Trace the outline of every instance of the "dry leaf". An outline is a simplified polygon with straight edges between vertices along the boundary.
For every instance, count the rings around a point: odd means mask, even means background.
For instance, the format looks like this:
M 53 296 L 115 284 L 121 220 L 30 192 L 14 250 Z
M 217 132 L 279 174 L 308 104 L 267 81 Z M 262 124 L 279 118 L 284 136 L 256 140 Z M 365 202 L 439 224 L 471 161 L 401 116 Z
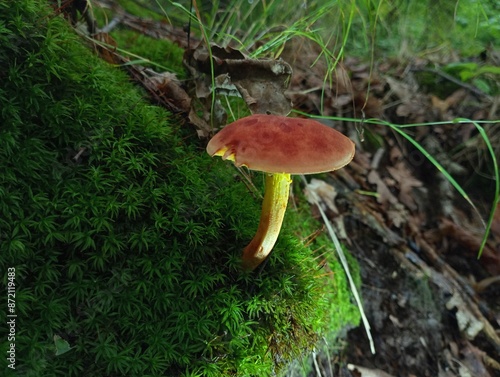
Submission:
M 375 184 L 377 187 L 377 192 L 378 194 L 377 201 L 382 204 L 386 204 L 389 203 L 394 204 L 398 202 L 397 200 L 391 192 L 376 170 L 371 170 L 367 177 L 369 183 Z
M 450 300 L 446 303 L 446 307 L 448 310 L 457 309 L 456 313 L 456 317 L 459 329 L 466 335 L 468 339 L 474 339 L 478 333 L 482 331 L 485 325 L 475 317 L 473 313 L 469 310 L 466 304 L 458 293 L 455 292 Z
M 404 162 L 400 162 L 393 166 L 387 166 L 387 169 L 391 175 L 397 182 L 399 186 L 399 200 L 408 208 L 413 211 L 417 210 L 417 206 L 414 199 L 413 190 L 414 187 L 420 187 L 423 185 L 421 181 L 415 178 L 411 173 L 407 167 Z
M 348 364 L 347 368 L 351 371 L 356 371 L 361 374 L 361 377 L 394 377 L 394 376 L 383 371 L 379 369 L 371 369 L 359 366 L 352 364 Z
M 338 214 L 339 212 L 334 202 L 335 198 L 338 194 L 334 187 L 321 180 L 313 178 L 310 182 L 305 188 L 304 193 L 306 198 L 310 204 L 316 204 L 316 199 L 314 198 L 319 198 L 318 203 L 321 204 L 325 204 L 327 208 L 331 210 L 333 213 Z
M 101 58 L 111 64 L 119 64 L 123 63 L 122 58 L 117 55 L 116 52 L 117 44 L 115 40 L 107 33 L 102 33 L 102 32 L 94 35 L 93 37 L 95 41 L 94 46 L 95 49 L 101 57 Z
M 196 126 L 198 136 L 201 138 L 209 137 L 213 130 L 219 126 L 226 123 L 227 119 L 227 115 L 218 98 L 213 105 L 213 110 L 211 101 L 207 99 L 207 100 L 196 103 L 197 107 L 192 106 L 189 112 L 189 119 L 192 124 Z
M 231 96 L 238 96 L 243 98 L 253 113 L 269 113 L 281 115 L 287 115 L 291 109 L 291 100 L 285 96 L 285 92 L 288 86 L 292 72 L 291 66 L 282 60 L 266 59 L 253 59 L 246 57 L 241 51 L 228 47 L 224 48 L 214 45 L 210 45 L 211 55 L 205 46 L 200 46 L 194 49 L 186 50 L 184 57 L 184 62 L 191 74 L 195 78 L 196 90 L 196 96 L 201 99 L 211 97 L 213 89 L 212 85 L 211 72 L 213 68 L 215 89 L 216 93 Z
M 424 121 L 428 119 L 429 112 L 428 109 L 428 97 L 418 92 L 418 86 L 403 82 L 389 76 L 387 76 L 386 80 L 395 96 L 400 100 L 400 105 L 397 106 L 396 113 L 398 116 L 408 118 L 408 120 L 417 121 Z
M 401 203 L 396 203 L 392 205 L 391 204 L 391 208 L 387 210 L 387 218 L 389 219 L 390 223 L 389 225 L 393 225 L 397 227 L 397 228 L 401 228 L 402 225 L 407 223 L 409 216 L 408 212 L 407 211 Z
M 167 72 L 156 74 L 151 76 L 150 79 L 152 83 L 156 84 L 157 90 L 161 96 L 168 98 L 170 102 L 176 106 L 177 108 L 186 113 L 190 112 L 191 103 L 191 99 L 187 93 L 182 87 L 175 74 Z
M 467 95 L 466 89 L 459 89 L 454 92 L 449 96 L 446 99 L 442 100 L 435 95 L 431 95 L 431 101 L 433 108 L 437 109 L 440 115 L 441 119 L 453 119 L 455 116 L 452 114 L 448 114 L 449 109 L 456 106 L 456 105 L 464 100 Z

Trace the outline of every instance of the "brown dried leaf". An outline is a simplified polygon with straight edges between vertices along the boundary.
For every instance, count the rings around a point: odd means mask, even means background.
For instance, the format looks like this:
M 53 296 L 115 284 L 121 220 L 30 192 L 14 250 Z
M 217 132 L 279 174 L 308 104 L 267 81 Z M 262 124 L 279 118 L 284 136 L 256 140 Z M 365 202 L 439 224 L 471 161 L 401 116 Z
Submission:
M 175 105 L 179 109 L 184 112 L 188 113 L 190 109 L 191 105 L 191 99 L 184 89 L 182 87 L 175 74 L 167 72 L 162 72 L 164 73 L 156 74 L 150 77 L 151 82 L 156 85 L 157 90 L 161 96 L 169 99 L 171 103 Z
M 401 203 L 397 203 L 390 207 L 391 208 L 387 210 L 387 217 L 390 221 L 389 225 L 393 225 L 398 228 L 401 228 L 402 225 L 407 223 L 409 218 L 409 215 L 407 211 Z
M 103 33 L 101 32 L 94 35 L 93 37 L 96 42 L 94 43 L 94 47 L 102 59 L 106 61 L 111 64 L 118 64 L 123 63 L 122 58 L 116 54 L 117 42 L 107 33 Z
M 330 209 L 334 214 L 338 214 L 339 212 L 335 204 L 335 199 L 338 194 L 334 187 L 321 180 L 313 178 L 310 182 L 305 188 L 304 193 L 306 198 L 310 204 L 314 204 L 317 202 L 322 205 L 327 205 L 322 209 Z
M 377 187 L 377 192 L 378 194 L 377 201 L 382 204 L 385 204 L 389 203 L 394 204 L 398 202 L 395 196 L 391 192 L 388 188 L 386 184 L 382 179 L 379 174 L 376 170 L 371 170 L 367 177 L 369 183 L 375 184 Z
M 429 115 L 428 107 L 428 97 L 418 92 L 418 86 L 403 82 L 389 76 L 387 76 L 386 80 L 390 87 L 393 94 L 400 100 L 400 104 L 396 109 L 396 115 L 407 118 L 412 121 L 418 122 L 427 120 Z
M 207 98 L 196 103 L 197 106 L 192 106 L 189 112 L 189 121 L 197 127 L 197 132 L 199 137 L 209 137 L 215 128 L 226 123 L 227 119 L 227 115 L 219 100 L 216 100 L 212 109 L 211 99 Z
M 394 166 L 387 166 L 387 169 L 391 175 L 397 182 L 399 186 L 400 193 L 399 194 L 399 200 L 408 208 L 413 211 L 417 210 L 417 205 L 413 196 L 413 187 L 420 187 L 424 184 L 421 181 L 413 177 L 413 176 L 409 170 L 403 162 L 399 162 Z
M 415 95 L 417 91 L 417 88 L 413 87 L 408 84 L 394 78 L 390 76 L 386 76 L 386 80 L 389 85 L 392 92 L 404 103 L 409 102 Z
M 201 98 L 209 98 L 212 93 L 211 69 L 213 64 L 215 79 L 215 89 L 217 93 L 232 96 L 238 96 L 243 98 L 253 113 L 271 113 L 281 115 L 287 115 L 291 109 L 291 101 L 285 94 L 292 72 L 291 68 L 284 60 L 262 59 L 252 59 L 247 57 L 240 51 L 229 47 L 223 48 L 215 45 L 211 45 L 212 61 L 211 65 L 209 52 L 206 47 L 201 45 L 194 49 L 187 50 L 184 56 L 184 62 L 195 79 L 196 87 L 196 97 Z
M 463 101 L 467 95 L 466 89 L 459 89 L 454 92 L 449 96 L 446 99 L 442 100 L 435 95 L 431 95 L 431 101 L 433 108 L 437 109 L 440 115 L 441 119 L 450 119 L 454 118 L 454 114 L 448 114 L 449 109 L 454 107 Z
M 211 128 L 209 124 L 209 123 L 199 116 L 197 114 L 193 109 L 191 109 L 188 116 L 190 123 L 194 125 L 197 129 L 197 131 L 198 137 L 203 138 L 208 138 L 211 132 Z

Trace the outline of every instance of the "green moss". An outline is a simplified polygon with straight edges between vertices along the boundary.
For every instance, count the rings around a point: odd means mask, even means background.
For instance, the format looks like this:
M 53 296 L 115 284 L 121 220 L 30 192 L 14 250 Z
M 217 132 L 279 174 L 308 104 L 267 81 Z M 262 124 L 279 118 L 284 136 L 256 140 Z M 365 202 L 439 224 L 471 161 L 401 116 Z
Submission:
M 141 65 L 157 69 L 168 68 L 169 71 L 175 73 L 181 78 L 185 76 L 185 70 L 182 61 L 183 50 L 169 41 L 160 39 L 156 39 L 124 28 L 119 28 L 112 31 L 111 35 L 117 43 L 119 48 L 142 58 L 149 60 L 151 62 L 143 61 L 140 62 Z M 132 56 L 130 60 L 136 60 Z M 160 64 L 160 67 L 155 67 Z
M 125 26 L 120 22 L 116 27 L 112 28 L 109 33 L 116 45 L 120 53 L 130 59 L 133 64 L 139 64 L 144 67 L 152 68 L 159 72 L 166 71 L 174 73 L 181 79 L 186 76 L 182 60 L 184 50 L 176 44 L 167 39 L 154 38 L 131 28 Z M 163 14 L 162 9 L 153 9 L 157 3 L 148 1 L 144 2 L 137 0 L 132 1 L 122 0 L 117 3 L 126 11 L 132 15 L 161 23 L 169 23 L 168 19 Z M 102 27 L 112 20 L 117 15 L 115 11 L 110 9 L 95 7 L 93 13 L 99 27 Z
M 128 12 L 136 16 L 152 19 L 160 21 L 165 21 L 164 7 L 169 5 L 167 4 L 161 4 L 161 7 L 159 2 L 148 0 L 118 0 L 119 5 L 124 8 Z
M 341 272 L 325 277 L 313 254 L 294 233 L 305 217 L 289 210 L 285 228 L 267 267 L 259 275 L 240 272 L 240 251 L 251 238 L 258 224 L 260 205 L 227 163 L 209 158 L 193 130 L 177 127 L 167 111 L 148 104 L 122 71 L 97 59 L 85 48 L 60 16 L 54 16 L 42 0 L 0 1 L 0 188 L 0 271 L 15 267 L 16 303 L 16 375 L 37 376 L 124 376 L 188 376 L 271 375 L 314 346 L 319 331 L 336 329 L 355 319 Z M 5 356 L 11 342 L 2 337 L 1 350 Z M 2 297 L 0 315 L 6 319 L 7 304 Z M 331 269 L 338 271 L 338 265 L 331 259 Z

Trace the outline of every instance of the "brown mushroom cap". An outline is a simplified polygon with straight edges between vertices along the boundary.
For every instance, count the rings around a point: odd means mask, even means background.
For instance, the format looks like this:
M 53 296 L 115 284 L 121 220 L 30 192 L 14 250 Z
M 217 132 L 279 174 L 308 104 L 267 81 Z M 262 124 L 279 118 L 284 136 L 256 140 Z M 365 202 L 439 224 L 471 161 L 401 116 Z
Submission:
M 245 166 L 252 170 L 256 170 L 271 173 L 310 174 L 331 171 L 341 168 L 351 161 L 355 152 L 355 145 L 350 139 L 339 132 L 312 119 L 290 118 L 283 116 L 255 114 L 236 121 L 226 126 L 210 140 L 207 146 L 207 153 L 212 156 L 217 156 L 234 161 L 236 166 Z

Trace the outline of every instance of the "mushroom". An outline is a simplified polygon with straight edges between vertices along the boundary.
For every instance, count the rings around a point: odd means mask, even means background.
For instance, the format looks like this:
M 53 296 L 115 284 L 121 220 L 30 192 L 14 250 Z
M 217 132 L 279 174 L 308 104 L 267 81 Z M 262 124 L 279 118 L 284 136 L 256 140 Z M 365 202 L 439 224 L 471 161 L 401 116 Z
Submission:
M 253 270 L 267 258 L 277 240 L 284 216 L 288 200 L 292 174 L 311 174 L 331 171 L 342 168 L 352 160 L 355 152 L 354 142 L 339 132 L 312 119 L 292 118 L 274 115 L 255 114 L 240 119 L 226 126 L 209 141 L 206 150 L 210 156 L 221 156 L 223 160 L 231 160 L 238 167 L 245 166 L 249 169 L 266 172 L 265 190 L 260 221 L 256 235 L 243 251 L 242 262 L 244 269 Z

